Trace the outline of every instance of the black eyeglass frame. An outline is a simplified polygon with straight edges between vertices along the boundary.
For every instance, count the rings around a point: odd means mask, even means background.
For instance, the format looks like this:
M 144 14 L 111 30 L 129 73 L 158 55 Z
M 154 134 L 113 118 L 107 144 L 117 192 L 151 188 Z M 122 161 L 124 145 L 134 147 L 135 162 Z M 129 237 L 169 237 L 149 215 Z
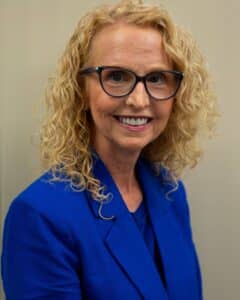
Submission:
M 151 94 L 148 89 L 146 82 L 147 77 L 153 73 L 157 71 L 153 71 L 148 73 L 143 76 L 141 76 L 137 75 L 134 71 L 124 68 L 116 66 L 98 66 L 96 67 L 91 67 L 84 69 L 80 70 L 79 75 L 86 75 L 94 73 L 98 74 L 100 84 L 105 93 L 112 97 L 116 98 L 120 98 L 125 97 L 131 94 L 135 88 L 138 82 L 142 82 L 148 95 L 152 98 L 157 101 L 167 100 L 175 96 L 177 93 L 180 87 L 182 81 L 184 77 L 184 73 L 180 71 L 172 70 L 161 70 L 158 72 L 163 73 L 170 73 L 175 75 L 178 81 L 177 80 L 177 85 L 176 89 L 173 94 L 172 94 L 166 98 L 157 98 L 151 95 Z M 135 82 L 129 92 L 123 95 L 116 96 L 109 93 L 104 87 L 104 85 L 102 79 L 102 71 L 106 69 L 117 69 L 129 72 L 130 73 L 135 77 Z

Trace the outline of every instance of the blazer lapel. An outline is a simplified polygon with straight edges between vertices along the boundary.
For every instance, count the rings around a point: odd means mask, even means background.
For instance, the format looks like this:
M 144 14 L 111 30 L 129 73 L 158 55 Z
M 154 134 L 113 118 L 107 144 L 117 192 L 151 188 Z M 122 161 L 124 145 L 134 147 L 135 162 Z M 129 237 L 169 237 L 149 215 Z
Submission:
M 138 229 L 123 200 L 119 191 L 112 178 L 100 158 L 94 158 L 94 174 L 96 178 L 100 179 L 101 183 L 106 187 L 105 193 L 111 193 L 110 201 L 106 202 L 101 209 L 101 214 L 105 217 L 115 217 L 112 219 L 103 221 L 99 216 L 99 203 L 93 200 L 87 191 L 89 202 L 94 214 L 99 220 L 97 226 L 99 226 L 99 231 L 107 247 L 117 262 L 125 271 L 127 275 L 138 290 L 141 295 L 146 299 L 156 299 L 167 300 L 168 298 L 164 287 L 148 249 L 141 234 Z
M 168 294 L 171 299 L 196 299 L 196 276 L 195 272 L 196 268 L 194 255 L 192 249 L 193 243 L 190 247 L 190 241 L 186 239 L 182 230 L 176 220 L 176 218 L 170 208 L 173 203 L 166 199 L 161 181 L 158 177 L 154 176 L 149 164 L 143 161 L 139 161 L 138 167 L 139 181 L 144 193 L 151 221 L 157 240 L 159 254 L 162 260 L 167 287 Z M 188 286 L 188 289 L 182 288 Z

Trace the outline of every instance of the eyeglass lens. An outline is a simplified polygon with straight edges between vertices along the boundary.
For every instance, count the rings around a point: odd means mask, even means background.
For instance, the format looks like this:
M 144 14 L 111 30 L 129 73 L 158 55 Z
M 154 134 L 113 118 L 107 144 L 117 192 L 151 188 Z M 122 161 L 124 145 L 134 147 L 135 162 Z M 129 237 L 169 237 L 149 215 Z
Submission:
M 102 70 L 101 77 L 102 84 L 107 93 L 111 94 L 113 96 L 123 96 L 129 93 L 135 84 L 136 80 L 136 77 L 134 73 L 127 70 L 116 68 L 108 68 Z M 179 78 L 173 73 L 166 71 L 155 71 L 147 75 L 145 80 L 148 91 L 151 96 L 157 99 L 162 99 L 167 98 L 174 94 L 178 88 L 179 82 Z

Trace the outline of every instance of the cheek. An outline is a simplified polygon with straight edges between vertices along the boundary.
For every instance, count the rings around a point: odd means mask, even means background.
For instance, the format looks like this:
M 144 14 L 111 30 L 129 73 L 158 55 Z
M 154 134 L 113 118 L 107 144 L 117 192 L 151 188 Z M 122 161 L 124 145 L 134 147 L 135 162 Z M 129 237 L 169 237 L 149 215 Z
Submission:
M 104 122 L 104 118 L 105 114 L 104 110 L 101 106 L 100 107 L 96 101 L 90 101 L 90 111 L 92 118 L 93 122 L 99 126 L 100 125 Z
M 110 122 L 110 117 L 114 114 L 119 107 L 120 103 L 115 100 L 113 101 L 110 96 L 108 96 L 96 82 L 89 82 L 88 89 L 87 91 L 89 108 L 93 118 L 96 121 L 100 121 L 104 122 L 106 121 Z
M 111 119 L 111 115 L 112 115 L 114 110 L 114 106 L 109 103 L 108 99 L 106 99 L 105 95 L 95 94 L 89 98 L 89 106 L 91 115 L 94 122 L 97 126 L 97 127 L 101 127 L 106 126 L 106 124 L 110 123 Z
M 93 118 L 94 119 L 99 118 L 99 117 L 102 113 L 103 108 L 101 106 L 102 101 L 101 100 L 101 91 L 99 88 L 97 83 L 90 80 L 88 82 L 87 80 L 86 90 L 87 100 L 90 111 Z
M 157 118 L 161 119 L 165 119 L 165 120 L 169 118 L 171 114 L 173 106 L 173 101 L 167 101 L 163 103 L 162 103 L 157 107 L 155 111 L 157 112 Z
M 102 97 L 103 93 L 102 89 L 99 82 L 98 82 L 97 78 L 92 78 L 90 77 L 86 79 L 85 86 L 87 102 L 88 102 L 89 106 L 93 106 L 97 104 L 99 101 L 98 99 Z

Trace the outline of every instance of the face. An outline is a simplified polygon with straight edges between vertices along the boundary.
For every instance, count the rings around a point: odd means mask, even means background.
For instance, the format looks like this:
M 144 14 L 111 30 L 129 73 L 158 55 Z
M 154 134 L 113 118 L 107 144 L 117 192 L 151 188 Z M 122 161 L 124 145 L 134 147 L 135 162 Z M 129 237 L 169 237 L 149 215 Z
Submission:
M 138 82 L 134 90 L 130 95 L 120 98 L 115 98 L 105 93 L 102 88 L 99 82 L 97 73 L 93 73 L 86 77 L 86 90 L 89 108 L 91 113 L 93 125 L 93 141 L 95 149 L 100 153 L 103 151 L 106 153 L 128 153 L 133 152 L 139 155 L 144 147 L 157 138 L 164 130 L 166 126 L 172 110 L 173 99 L 169 99 L 164 101 L 157 101 L 153 99 L 148 95 L 142 82 Z M 172 66 L 164 51 L 162 41 L 161 34 L 155 29 L 148 27 L 140 27 L 129 24 L 118 23 L 104 27 L 101 31 L 97 33 L 92 42 L 90 52 L 90 58 L 86 66 L 88 67 L 105 66 L 117 66 L 129 69 L 142 76 L 154 70 L 158 69 L 171 70 Z M 137 125 L 143 118 L 147 118 L 148 123 L 141 125 Z M 134 125 L 126 124 L 126 122 L 132 122 L 132 120 L 137 120 Z

